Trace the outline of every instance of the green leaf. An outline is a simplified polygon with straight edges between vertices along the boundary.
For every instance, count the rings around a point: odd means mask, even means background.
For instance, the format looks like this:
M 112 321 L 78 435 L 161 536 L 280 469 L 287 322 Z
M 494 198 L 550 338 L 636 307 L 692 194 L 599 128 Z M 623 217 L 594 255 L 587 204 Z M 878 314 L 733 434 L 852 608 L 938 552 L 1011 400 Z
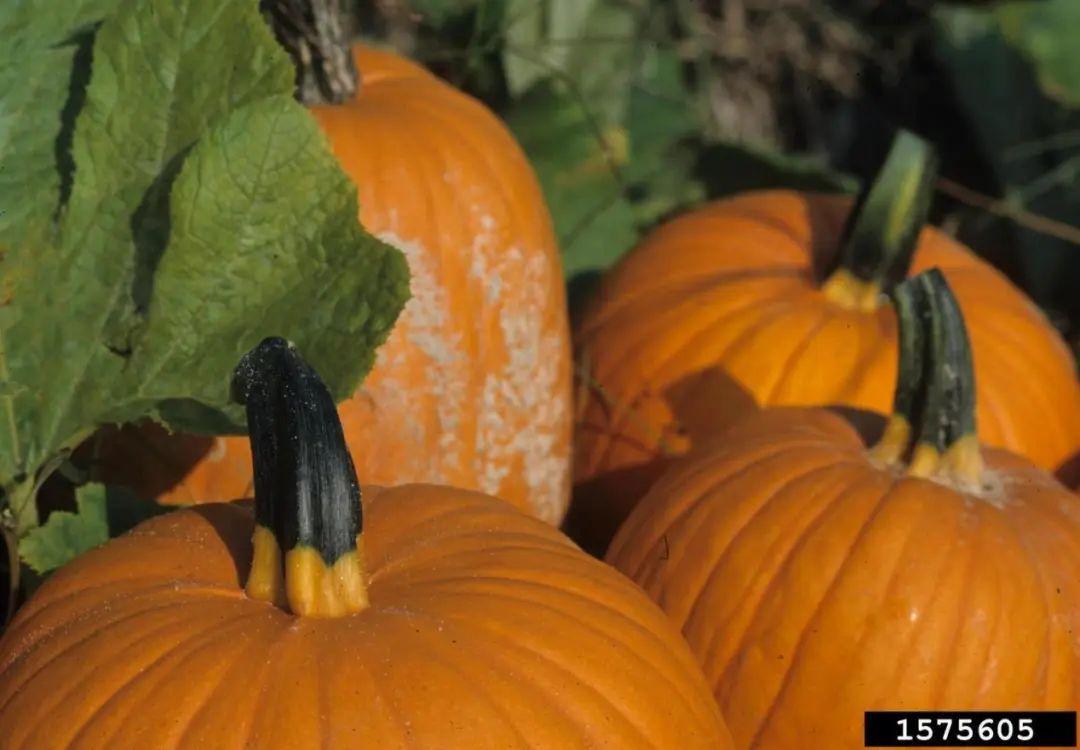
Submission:
M 38 574 L 47 573 L 62 566 L 81 554 L 129 530 L 143 520 L 167 512 L 171 509 L 137 498 L 125 489 L 96 484 L 89 484 L 76 489 L 76 511 L 53 511 L 43 525 L 30 531 L 19 543 L 19 551 L 22 561 Z
M 1023 1 L 1002 3 L 994 9 L 1006 40 L 1011 44 L 1033 65 L 1040 87 L 1050 97 L 1068 106 L 1080 106 L 1080 47 L 1076 44 L 1080 27 L 1080 4 L 1074 0 L 1041 0 L 1037 2 Z
M 56 246 L 15 247 L 5 265 L 27 275 L 15 287 L 14 321 L 2 332 L 10 378 L 30 386 L 31 392 L 15 400 L 18 441 L 28 449 L 20 467 L 1 466 L 0 478 L 20 469 L 34 470 L 52 451 L 94 424 L 118 388 L 117 375 L 124 367 L 138 307 L 146 307 L 147 280 L 161 252 L 162 230 L 168 219 L 167 192 L 185 151 L 193 145 L 203 127 L 243 103 L 292 88 L 292 72 L 287 56 L 278 48 L 253 2 L 218 4 L 206 0 L 126 0 L 101 27 L 93 46 L 93 73 L 75 129 L 71 153 L 77 170 Z
M 578 38 L 590 13 L 598 5 L 598 0 L 507 0 L 505 41 L 508 48 L 504 61 L 509 89 L 512 95 L 519 95 L 541 80 L 550 76 L 553 70 L 563 70 L 570 55 L 570 47 L 567 43 L 549 44 L 550 39 L 567 40 Z
M 60 176 L 56 164 L 55 145 L 61 126 L 60 111 L 67 94 L 75 46 L 38 50 L 33 61 L 21 67 L 18 58 L 0 57 L 0 242 L 13 244 L 22 241 L 29 224 L 47 221 L 59 202 Z
M 47 223 L 59 206 L 63 167 L 57 141 L 69 143 L 73 114 L 66 104 L 78 102 L 86 83 L 84 71 L 88 65 L 91 36 L 85 31 L 115 7 L 120 0 L 74 0 L 58 3 L 47 0 L 8 0 L 0 5 L 0 246 L 16 244 L 23 240 L 30 227 Z
M 588 102 L 594 116 L 606 125 L 620 124 L 625 113 L 629 88 L 640 46 L 637 31 L 641 17 L 649 12 L 647 7 L 636 9 L 629 3 L 613 3 L 602 0 L 508 0 L 505 16 L 504 65 L 509 90 L 512 96 L 522 95 L 539 82 L 550 78 L 572 88 L 581 99 Z
M 544 83 L 528 93 L 507 115 L 507 121 L 532 162 L 545 193 L 560 242 L 565 275 L 569 278 L 586 271 L 606 268 L 637 240 L 633 211 L 624 194 L 625 185 L 618 170 L 626 155 L 626 132 L 620 129 L 601 130 L 601 125 L 592 118 L 581 101 L 550 83 Z
M 375 349 L 388 333 L 407 294 L 407 272 L 401 253 L 366 234 L 356 221 L 356 188 L 338 169 L 313 118 L 289 97 L 278 95 L 244 107 L 206 135 L 187 160 L 172 192 L 171 240 L 154 277 L 154 291 L 143 332 L 126 365 L 132 381 L 127 414 L 116 415 L 130 420 L 131 409 L 186 396 L 241 418 L 239 407 L 229 404 L 228 377 L 240 356 L 270 332 L 303 343 L 304 356 L 316 366 L 339 398 L 348 394 L 373 363 Z M 124 404 L 124 394 L 114 394 L 108 401 Z M 191 430 L 200 424 L 175 424 L 171 426 Z M 218 378 L 199 377 L 204 373 L 218 373 Z
M 635 217 L 639 226 L 648 227 L 670 214 L 701 200 L 705 190 L 694 172 L 702 129 L 694 94 L 684 79 L 681 60 L 673 49 L 657 46 L 645 50 L 638 75 L 630 92 L 627 122 L 629 141 L 629 160 L 623 172 L 626 179 L 633 185 Z
M 150 414 L 190 431 L 240 429 L 243 413 L 229 401 L 228 378 L 238 358 L 266 335 L 284 335 L 295 342 L 340 397 L 350 392 L 368 368 L 408 295 L 408 269 L 400 253 L 365 233 L 358 224 L 356 190 L 337 164 L 311 115 L 292 100 L 293 68 L 258 12 L 257 0 L 126 0 L 101 26 L 93 43 L 93 69 L 71 143 L 75 177 L 56 232 L 38 227 L 0 251 L 0 305 L 8 300 L 0 323 L 0 484 L 8 488 L 21 476 L 31 475 L 105 422 L 134 420 Z
M 977 114 L 969 119 L 980 151 L 1008 203 L 1068 223 L 1075 223 L 1076 207 L 1080 202 L 1080 160 L 1068 136 L 1080 130 L 1077 109 L 1065 106 L 1036 82 L 1042 73 L 1014 42 L 1020 32 L 1013 14 L 1023 17 L 1020 4 L 1009 4 L 994 12 L 962 7 L 937 9 L 934 15 L 934 49 L 965 111 Z M 1017 281 L 1035 301 L 1043 304 L 1075 298 L 1073 266 L 1077 248 L 1065 239 L 1036 232 L 978 211 L 968 213 L 960 227 L 962 239 L 974 248 L 1000 247 L 1004 241 L 1014 245 L 1022 274 Z M 1046 3 L 1048 12 L 1056 6 Z
M 653 47 L 647 50 L 642 59 L 638 75 L 630 92 L 627 125 L 630 137 L 632 157 L 629 174 L 632 179 L 649 177 L 666 167 L 667 157 L 678 142 L 685 138 L 699 136 L 702 130 L 695 112 L 694 95 L 683 79 L 682 62 L 672 48 Z
M 42 49 L 50 46 L 62 44 L 75 34 L 83 31 L 113 13 L 122 0 L 66 0 L 62 4 L 51 0 L 6 0 L 0 7 L 0 48 Z

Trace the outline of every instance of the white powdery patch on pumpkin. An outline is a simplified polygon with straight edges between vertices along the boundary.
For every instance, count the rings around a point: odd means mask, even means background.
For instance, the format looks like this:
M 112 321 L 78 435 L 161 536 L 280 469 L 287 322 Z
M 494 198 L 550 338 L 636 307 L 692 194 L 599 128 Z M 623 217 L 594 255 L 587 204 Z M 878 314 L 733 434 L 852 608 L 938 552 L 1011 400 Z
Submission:
M 494 218 L 486 214 L 478 219 L 482 230 L 476 234 L 472 247 L 469 275 L 473 281 L 482 285 L 485 305 L 490 306 L 497 303 L 501 295 L 503 283 L 502 275 L 505 271 L 504 264 L 500 263 L 499 253 L 493 250 L 495 237 L 494 231 L 496 224 Z M 520 263 L 520 253 L 514 248 L 507 253 L 517 253 L 517 258 Z M 488 256 L 493 256 L 491 261 Z
M 507 357 L 504 365 L 498 371 L 485 374 L 478 418 L 475 467 L 483 492 L 498 495 L 511 469 L 522 471 L 532 504 L 540 518 L 553 522 L 559 518 L 568 457 L 559 452 L 559 432 L 567 416 L 565 402 L 557 391 L 564 354 L 559 335 L 544 332 L 545 307 L 550 303 L 551 265 L 542 254 L 534 254 L 527 261 L 520 249 L 513 247 L 490 257 L 479 244 L 474 247 L 471 275 L 481 284 L 488 304 L 493 304 L 499 299 L 504 285 L 520 293 L 521 297 L 498 309 L 498 323 Z
M 431 254 L 418 242 L 406 240 L 391 232 L 379 233 L 379 239 L 397 248 L 405 255 L 410 271 L 410 297 L 402 312 L 392 337 L 403 337 L 405 342 L 419 351 L 426 360 L 424 371 L 425 395 L 431 397 L 435 405 L 439 427 L 438 442 L 440 454 L 437 461 L 412 467 L 408 481 L 446 482 L 447 469 L 462 463 L 457 432 L 461 420 L 464 388 L 468 378 L 468 361 L 462 348 L 461 335 L 447 325 L 451 320 L 449 300 L 432 267 Z M 416 413 L 417 395 L 393 377 L 395 367 L 406 366 L 405 346 L 390 342 L 378 351 L 376 362 L 384 376 L 370 393 L 375 402 L 396 414 Z M 422 418 L 408 419 L 408 428 L 418 446 L 426 444 L 428 438 L 425 422 Z M 418 451 L 413 455 L 422 456 L 424 451 Z
M 471 357 L 453 320 L 450 302 L 428 251 L 419 243 L 390 232 L 379 233 L 380 239 L 403 251 L 409 264 L 411 296 L 389 341 L 376 353 L 379 381 L 364 387 L 379 410 L 398 415 L 416 415 L 395 428 L 407 430 L 418 448 L 436 438 L 439 454 L 425 459 L 426 451 L 416 450 L 413 465 L 396 469 L 402 481 L 447 482 L 467 467 L 476 478 L 474 488 L 496 496 L 505 495 L 511 472 L 521 472 L 531 503 L 539 517 L 554 523 L 559 519 L 570 461 L 559 439 L 569 417 L 563 393 L 559 393 L 561 367 L 567 366 L 560 331 L 544 332 L 544 322 L 551 300 L 553 266 L 542 252 L 523 253 L 518 247 L 507 247 L 498 222 L 487 213 L 476 217 L 467 273 L 477 299 L 488 312 L 476 312 L 468 323 L 484 327 L 494 312 L 499 340 L 491 340 L 492 331 L 482 331 L 479 351 Z M 411 366 L 422 366 L 423 397 L 395 377 L 394 368 Z M 462 434 L 464 409 L 476 410 L 476 434 Z M 427 435 L 429 422 L 420 410 L 433 407 L 437 410 L 438 436 Z M 480 385 L 479 403 L 465 403 L 465 393 Z M 475 454 L 468 466 L 462 448 L 472 438 Z M 498 363 L 491 371 L 476 371 L 480 363 Z M 491 358 L 490 351 L 505 352 L 503 357 Z

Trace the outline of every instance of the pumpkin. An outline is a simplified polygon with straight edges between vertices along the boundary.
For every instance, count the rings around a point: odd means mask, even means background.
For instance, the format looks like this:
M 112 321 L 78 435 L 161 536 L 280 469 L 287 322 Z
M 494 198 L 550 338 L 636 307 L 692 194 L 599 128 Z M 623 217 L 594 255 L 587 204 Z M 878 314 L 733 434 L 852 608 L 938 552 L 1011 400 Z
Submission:
M 345 105 L 312 108 L 342 166 L 358 187 L 361 223 L 371 232 L 404 252 L 410 266 L 412 295 L 362 387 L 341 406 L 341 420 L 358 469 L 372 483 L 434 482 L 475 489 L 504 498 L 554 524 L 562 518 L 569 496 L 570 437 L 572 422 L 569 329 L 560 262 L 550 217 L 531 167 L 505 127 L 479 102 L 445 84 L 419 66 L 388 52 L 357 46 L 353 55 L 362 80 L 355 99 Z M 168 504 L 227 500 L 250 493 L 251 461 L 244 438 L 174 435 L 157 426 L 111 430 L 99 452 L 102 477 Z
M 1080 386 L 1066 345 L 1037 308 L 999 272 L 940 231 L 923 225 L 933 189 L 935 159 L 927 143 L 901 130 L 876 179 L 854 205 L 847 197 L 779 190 L 749 193 L 708 204 L 660 226 L 607 275 L 575 334 L 582 397 L 576 425 L 574 525 L 583 542 L 602 551 L 620 521 L 671 460 L 761 405 L 835 405 L 887 413 L 896 374 L 896 321 L 885 294 L 897 280 L 933 266 L 941 268 L 959 298 L 970 332 L 979 379 L 980 439 L 1025 454 L 1045 468 L 1053 468 L 1080 444 Z
M 679 626 L 699 658 L 739 748 L 861 748 L 864 710 L 1073 710 L 1080 699 L 1080 500 L 1029 460 L 1004 450 L 981 447 L 975 437 L 973 369 L 960 311 L 942 275 L 933 270 L 897 286 L 901 342 L 895 412 L 872 449 L 852 424 L 831 410 L 794 407 L 764 409 L 675 464 L 643 499 L 613 540 L 607 559 L 645 588 Z
M 233 382 L 247 409 L 255 476 L 254 512 L 243 503 L 207 504 L 158 517 L 70 563 L 47 581 L 21 610 L 0 644 L 0 731 L 6 750 L 194 748 L 462 748 L 731 748 L 730 739 L 700 670 L 678 632 L 638 588 L 603 563 L 588 557 L 553 527 L 477 491 L 430 485 L 359 488 L 330 393 L 292 347 L 270 338 L 245 357 Z

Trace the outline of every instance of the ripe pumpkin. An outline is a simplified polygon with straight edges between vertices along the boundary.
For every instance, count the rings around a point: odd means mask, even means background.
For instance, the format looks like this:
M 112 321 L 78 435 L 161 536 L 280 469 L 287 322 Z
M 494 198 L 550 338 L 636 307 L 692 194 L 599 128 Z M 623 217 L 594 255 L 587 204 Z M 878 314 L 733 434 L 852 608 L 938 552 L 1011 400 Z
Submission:
M 607 560 L 638 582 L 681 628 L 702 663 L 738 747 L 777 749 L 813 747 L 861 748 L 863 710 L 1076 709 L 1080 695 L 1080 499 L 1026 459 L 1000 449 L 981 448 L 975 436 L 973 371 L 962 319 L 942 275 L 932 270 L 896 288 L 902 338 L 895 412 L 873 450 L 850 423 L 831 410 L 789 407 L 762 410 L 670 469 L 633 512 L 612 543 Z
M 846 197 L 787 191 L 754 192 L 707 204 L 659 227 L 608 274 L 575 334 L 582 396 L 576 421 L 574 526 L 585 543 L 603 550 L 618 524 L 673 457 L 687 452 L 696 440 L 714 434 L 760 405 L 836 405 L 887 413 L 896 374 L 896 321 L 885 294 L 896 281 L 930 267 L 941 267 L 960 301 L 970 331 L 979 380 L 980 437 L 985 443 L 1023 453 L 1045 468 L 1053 468 L 1080 445 L 1080 386 L 1066 345 L 1037 308 L 999 272 L 940 231 L 923 225 L 934 183 L 934 158 L 926 143 L 902 131 L 876 179 L 855 205 Z
M 599 561 L 589 558 L 552 527 L 476 491 L 428 485 L 360 489 L 329 394 L 316 375 L 281 339 L 264 341 L 237 369 L 237 391 L 246 401 L 255 462 L 255 510 L 240 503 L 210 504 L 161 516 L 67 565 L 37 591 L 0 642 L 0 733 L 6 750 L 193 748 L 461 748 L 731 748 L 730 739 L 693 656 L 670 622 L 633 584 Z
M 561 520 L 568 502 L 572 419 L 569 329 L 560 262 L 550 217 L 531 167 L 508 131 L 481 103 L 445 84 L 424 69 L 391 53 L 359 46 L 353 52 L 362 83 L 354 100 L 345 105 L 312 108 L 342 166 L 358 187 L 361 222 L 366 229 L 405 252 L 410 267 L 412 296 L 361 389 L 341 406 L 341 419 L 359 471 L 372 483 L 433 482 L 475 489 L 504 498 L 554 524 Z M 227 500 L 250 493 L 251 459 L 243 437 L 172 436 L 161 428 L 146 426 L 108 435 L 99 454 L 105 480 L 128 485 L 167 504 Z

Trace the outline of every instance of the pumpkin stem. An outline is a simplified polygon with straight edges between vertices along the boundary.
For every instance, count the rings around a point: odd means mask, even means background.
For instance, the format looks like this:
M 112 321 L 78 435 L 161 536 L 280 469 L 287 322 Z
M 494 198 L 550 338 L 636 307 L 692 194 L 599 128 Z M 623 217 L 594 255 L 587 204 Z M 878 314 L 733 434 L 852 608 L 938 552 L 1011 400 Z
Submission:
M 895 287 L 893 294 L 900 330 L 898 380 L 894 398 L 894 412 L 879 443 L 872 450 L 874 456 L 894 464 L 909 456 L 907 470 L 910 475 L 925 477 L 935 476 L 951 478 L 975 486 L 980 483 L 983 465 L 976 432 L 975 415 L 975 379 L 969 340 L 958 304 L 942 273 L 935 267 Z
M 902 461 L 908 454 L 912 438 L 912 425 L 919 424 L 922 413 L 924 384 L 924 357 L 926 342 L 924 326 L 920 316 L 921 308 L 916 303 L 917 298 L 921 301 L 921 286 L 912 286 L 910 282 L 904 282 L 893 291 L 893 301 L 899 323 L 898 348 L 899 352 L 897 380 L 894 395 L 893 412 L 879 441 L 872 449 L 873 455 L 886 463 L 893 464 Z
M 937 159 L 929 144 L 909 131 L 900 130 L 894 139 L 884 162 L 873 181 L 863 189 L 856 201 L 845 228 L 837 265 L 826 278 L 822 290 L 832 301 L 847 308 L 870 311 L 878 307 L 883 296 L 907 275 L 921 230 L 927 219 L 937 172 Z
M 245 405 L 253 457 L 256 526 L 253 538 L 253 561 L 246 585 L 247 596 L 276 603 L 301 616 L 336 617 L 364 609 L 368 602 L 362 543 L 362 510 L 359 485 L 333 400 L 325 384 L 290 343 L 280 338 L 267 338 L 243 357 L 233 374 L 233 398 Z
M 342 9 L 342 0 L 262 0 L 261 7 L 268 19 L 278 40 L 292 57 L 297 71 L 296 98 L 307 106 L 344 103 L 354 98 L 360 83 L 350 46 L 346 17 Z

